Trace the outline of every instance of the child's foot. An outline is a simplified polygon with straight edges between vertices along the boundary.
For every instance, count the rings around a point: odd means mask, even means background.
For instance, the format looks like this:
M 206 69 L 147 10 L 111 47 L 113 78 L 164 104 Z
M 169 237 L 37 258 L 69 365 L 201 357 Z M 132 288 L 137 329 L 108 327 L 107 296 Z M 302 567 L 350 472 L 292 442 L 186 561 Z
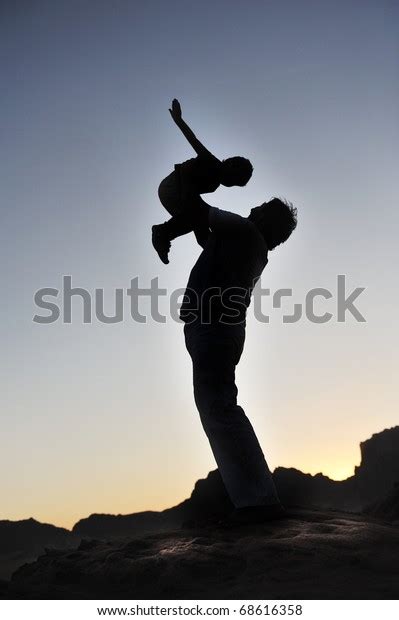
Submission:
M 152 225 L 152 243 L 159 256 L 161 260 L 165 265 L 169 263 L 168 255 L 171 245 L 171 244 L 169 239 L 163 230 L 163 225 Z

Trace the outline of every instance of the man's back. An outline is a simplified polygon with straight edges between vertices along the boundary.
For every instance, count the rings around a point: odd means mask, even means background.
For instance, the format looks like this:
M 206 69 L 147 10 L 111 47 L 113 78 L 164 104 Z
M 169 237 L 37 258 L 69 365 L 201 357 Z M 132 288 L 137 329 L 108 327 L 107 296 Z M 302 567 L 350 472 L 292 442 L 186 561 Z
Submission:
M 246 311 L 249 304 L 252 290 L 267 263 L 267 246 L 263 237 L 256 225 L 248 219 L 235 214 L 211 207 L 209 222 L 212 231 L 206 245 L 191 272 L 180 314 L 182 320 L 189 323 L 193 322 L 212 323 L 218 322 L 227 323 L 241 323 L 245 321 Z

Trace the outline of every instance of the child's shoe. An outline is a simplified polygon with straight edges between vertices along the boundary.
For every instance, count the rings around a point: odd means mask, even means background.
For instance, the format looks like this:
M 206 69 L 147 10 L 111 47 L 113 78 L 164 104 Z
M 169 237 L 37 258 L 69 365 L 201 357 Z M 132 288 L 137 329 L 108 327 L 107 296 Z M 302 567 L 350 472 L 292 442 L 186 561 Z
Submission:
M 168 255 L 171 245 L 170 241 L 168 237 L 163 229 L 163 224 L 152 226 L 152 243 L 159 256 L 161 260 L 165 265 L 169 263 Z

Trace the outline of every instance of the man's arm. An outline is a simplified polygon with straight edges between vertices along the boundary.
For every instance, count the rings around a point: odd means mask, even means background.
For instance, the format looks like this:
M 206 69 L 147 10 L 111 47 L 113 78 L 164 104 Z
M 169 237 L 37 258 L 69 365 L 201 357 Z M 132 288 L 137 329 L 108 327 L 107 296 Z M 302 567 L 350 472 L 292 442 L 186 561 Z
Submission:
M 181 107 L 179 102 L 177 99 L 173 99 L 172 106 L 169 111 L 174 121 L 197 154 L 197 155 L 209 157 L 217 159 L 197 138 L 193 132 L 184 120 L 183 121 Z
M 254 226 L 247 218 L 231 212 L 211 206 L 203 200 L 201 196 L 192 196 L 187 201 L 185 207 L 185 212 L 190 218 L 194 228 L 198 226 L 204 228 L 208 228 L 217 233 L 226 233 L 243 232 L 248 230 Z
M 234 236 L 238 235 L 243 236 L 250 234 L 254 226 L 248 219 L 237 214 L 214 207 L 205 202 L 200 196 L 194 197 L 187 203 L 185 212 L 190 218 L 194 229 L 198 228 L 202 230 L 210 230 L 220 236 Z

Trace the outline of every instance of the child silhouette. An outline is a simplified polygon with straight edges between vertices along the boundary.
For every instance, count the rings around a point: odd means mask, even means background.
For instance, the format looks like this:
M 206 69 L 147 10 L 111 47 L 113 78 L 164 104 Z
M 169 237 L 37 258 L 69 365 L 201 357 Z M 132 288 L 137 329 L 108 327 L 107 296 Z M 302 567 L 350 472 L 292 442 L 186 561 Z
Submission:
M 169 111 L 173 119 L 197 154 L 196 157 L 174 166 L 174 171 L 161 182 L 158 189 L 158 193 L 161 203 L 172 217 L 166 223 L 152 226 L 152 243 L 163 263 L 169 263 L 168 255 L 173 239 L 193 231 L 199 244 L 204 247 L 208 234 L 207 226 L 195 226 L 194 221 L 198 222 L 200 218 L 193 217 L 193 210 L 201 208 L 201 201 L 197 199 L 201 194 L 213 192 L 221 185 L 228 187 L 237 186 L 245 186 L 252 174 L 253 168 L 249 160 L 240 156 L 235 156 L 221 161 L 208 150 L 196 137 L 190 128 L 183 119 L 179 101 L 175 98 Z

